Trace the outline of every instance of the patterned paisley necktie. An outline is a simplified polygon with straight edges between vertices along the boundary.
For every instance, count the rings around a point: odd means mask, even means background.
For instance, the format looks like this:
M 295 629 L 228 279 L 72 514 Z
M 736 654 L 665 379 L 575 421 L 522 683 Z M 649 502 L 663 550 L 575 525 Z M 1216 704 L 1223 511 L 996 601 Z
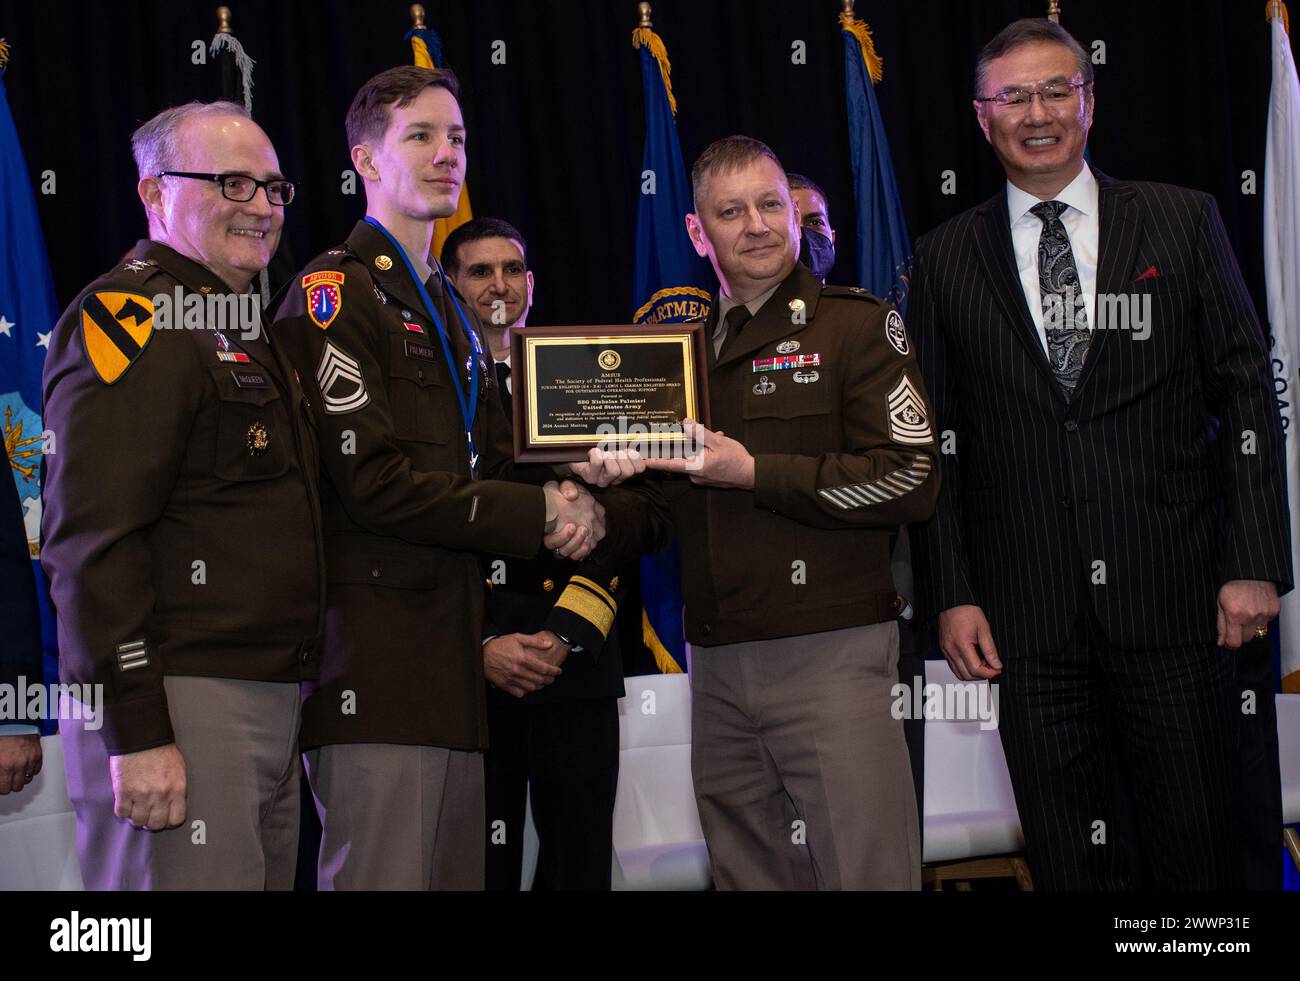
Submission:
M 1086 309 L 1070 242 L 1060 216 L 1068 206 L 1063 202 L 1054 200 L 1037 204 L 1030 211 L 1044 223 L 1038 247 L 1038 265 L 1041 300 L 1049 363 L 1067 395 L 1071 394 L 1078 383 L 1090 341 Z

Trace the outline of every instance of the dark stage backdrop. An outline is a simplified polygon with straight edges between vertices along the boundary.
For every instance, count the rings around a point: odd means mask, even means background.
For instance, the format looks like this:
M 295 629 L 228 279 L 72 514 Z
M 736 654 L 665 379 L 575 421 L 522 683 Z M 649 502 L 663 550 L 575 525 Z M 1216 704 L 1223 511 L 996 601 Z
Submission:
M 644 120 L 638 61 L 629 39 L 638 18 L 633 0 L 464 0 L 426 3 L 430 24 L 441 32 L 447 62 L 462 78 L 469 139 L 469 182 L 475 214 L 506 217 L 526 234 L 538 283 L 535 324 L 627 321 Z M 145 230 L 128 145 L 131 128 L 165 106 L 219 94 L 219 70 L 190 63 L 193 41 L 212 39 L 216 0 L 78 3 L 61 0 L 3 0 L 0 31 L 15 49 L 5 83 L 34 181 L 53 170 L 57 193 L 38 196 L 60 305 L 109 265 Z M 1106 63 L 1098 65 L 1092 154 L 1095 165 L 1114 176 L 1167 181 L 1210 191 L 1218 200 L 1259 311 L 1263 311 L 1261 192 L 1242 194 L 1243 170 L 1262 173 L 1270 66 L 1263 0 L 1105 0 L 1064 0 L 1063 22 L 1089 49 L 1103 41 Z M 687 165 L 712 138 L 739 131 L 768 141 L 788 167 L 814 177 L 828 192 L 841 252 L 834 279 L 851 274 L 855 250 L 838 0 L 656 0 L 653 19 L 671 57 L 681 139 Z M 341 123 L 350 97 L 370 74 L 412 59 L 402 36 L 410 23 L 406 0 L 291 2 L 232 0 L 235 32 L 255 61 L 254 111 L 301 191 L 287 218 L 286 237 L 297 264 L 340 241 L 363 210 L 363 196 L 340 193 L 349 160 Z M 1001 174 L 970 110 L 971 73 L 977 49 L 1012 18 L 1045 14 L 1046 0 L 988 0 L 960 3 L 858 0 L 857 11 L 872 27 L 886 72 L 877 90 L 912 238 L 995 191 Z M 944 171 L 955 172 L 956 194 L 941 193 Z M 794 42 L 806 45 L 806 64 L 791 63 Z M 494 42 L 504 42 L 505 64 L 493 64 Z

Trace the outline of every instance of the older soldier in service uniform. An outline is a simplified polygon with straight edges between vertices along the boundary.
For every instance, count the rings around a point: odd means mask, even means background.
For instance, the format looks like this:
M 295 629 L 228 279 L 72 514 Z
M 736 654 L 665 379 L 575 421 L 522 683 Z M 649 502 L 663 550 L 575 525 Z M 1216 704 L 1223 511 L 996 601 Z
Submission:
M 484 669 L 487 681 L 490 746 L 484 760 L 487 810 L 487 888 L 500 891 L 518 890 L 521 878 L 525 803 L 530 800 L 540 848 L 534 887 L 549 890 L 610 890 L 613 818 L 618 771 L 618 698 L 624 694 L 622 661 L 613 625 L 624 590 L 608 550 L 600 550 L 581 564 L 544 554 L 531 560 L 492 555 L 483 560 L 488 592 Z M 503 411 L 509 420 L 513 412 L 509 331 L 526 326 L 534 286 L 523 235 L 505 220 L 479 217 L 455 229 L 444 244 L 443 257 L 448 275 L 476 307 L 489 342 Z M 543 632 L 554 643 L 570 648 L 563 675 L 548 684 L 526 651 L 520 659 L 509 635 Z
M 235 103 L 190 104 L 162 112 L 135 131 L 133 145 L 150 237 L 76 298 L 54 330 L 44 370 L 45 421 L 57 441 L 46 461 L 42 561 L 51 581 L 64 681 L 104 686 L 103 717 L 88 723 L 65 703 L 61 728 L 83 880 L 92 889 L 290 889 L 295 874 L 299 798 L 299 680 L 315 673 L 323 577 L 314 439 L 302 413 L 302 389 L 262 332 L 260 321 L 225 322 L 234 311 L 257 309 L 244 294 L 275 251 L 292 191 L 266 135 Z
M 518 470 L 476 317 L 428 252 L 435 220 L 454 212 L 463 178 L 465 133 L 455 76 L 448 72 L 405 66 L 379 73 L 360 89 L 347 114 L 347 133 L 354 163 L 366 187 L 367 213 L 342 246 L 317 257 L 290 291 L 274 328 L 307 385 L 320 435 L 329 595 L 321 681 L 304 700 L 303 746 L 323 828 L 317 883 L 323 888 L 481 888 L 483 883 L 483 763 L 487 726 L 482 656 L 483 584 L 476 551 L 530 559 L 543 545 L 565 558 L 583 559 L 605 533 L 604 511 L 584 488 L 556 484 L 549 469 Z M 619 542 L 650 527 L 641 514 L 648 497 L 630 493 L 610 499 L 609 547 L 639 551 L 640 541 Z M 502 639 L 517 659 L 531 654 L 544 681 L 558 677 L 569 650 L 549 638 L 516 634 Z
M 709 377 L 713 431 L 690 425 L 701 445 L 690 459 L 638 459 L 608 455 L 574 469 L 601 484 L 647 466 L 689 477 L 666 485 L 681 546 L 686 634 L 693 647 L 693 778 L 715 883 L 722 889 L 919 889 L 919 832 L 902 722 L 890 715 L 898 652 L 896 593 L 890 572 L 889 538 L 899 524 L 928 517 L 937 495 L 936 447 L 926 395 L 900 316 L 862 290 L 823 286 L 796 258 L 800 227 L 783 168 L 766 144 L 737 135 L 713 143 L 696 162 L 692 174 L 696 213 L 686 217 L 696 252 L 709 258 L 721 283 L 708 327 L 716 355 Z

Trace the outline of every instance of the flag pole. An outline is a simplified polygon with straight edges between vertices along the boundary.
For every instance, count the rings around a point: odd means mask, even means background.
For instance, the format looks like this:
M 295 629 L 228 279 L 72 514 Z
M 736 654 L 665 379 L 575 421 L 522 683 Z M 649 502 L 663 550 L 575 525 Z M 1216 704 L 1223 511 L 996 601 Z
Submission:
M 1049 0 L 1047 18 L 1053 22 L 1059 25 L 1060 21 L 1060 5 L 1059 0 Z

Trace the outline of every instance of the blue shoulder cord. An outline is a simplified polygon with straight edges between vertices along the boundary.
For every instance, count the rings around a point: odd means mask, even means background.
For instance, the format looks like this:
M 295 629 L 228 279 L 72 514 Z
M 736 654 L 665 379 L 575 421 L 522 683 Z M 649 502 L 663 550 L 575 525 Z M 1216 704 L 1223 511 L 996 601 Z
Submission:
M 443 274 L 440 264 L 434 258 L 434 267 L 442 280 L 473 350 L 470 360 L 470 392 L 468 406 L 457 372 L 456 363 L 446 331 L 424 284 L 416 274 L 412 263 L 404 248 L 388 230 L 375 218 L 368 216 L 364 220 L 385 236 L 402 260 L 418 291 L 426 313 L 436 327 L 457 397 L 467 440 L 472 478 L 477 479 L 479 455 L 475 446 L 472 429 L 477 409 L 482 349 L 477 335 L 469 325 L 464 313 Z

